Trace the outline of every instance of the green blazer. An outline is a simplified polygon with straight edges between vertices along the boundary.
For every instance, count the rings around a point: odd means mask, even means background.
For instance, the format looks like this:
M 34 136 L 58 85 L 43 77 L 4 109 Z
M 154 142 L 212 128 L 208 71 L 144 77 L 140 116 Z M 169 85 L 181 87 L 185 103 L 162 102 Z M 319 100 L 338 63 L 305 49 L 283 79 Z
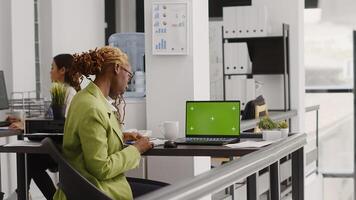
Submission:
M 119 200 L 133 199 L 131 189 L 124 175 L 125 171 L 138 167 L 140 160 L 140 153 L 133 145 L 124 149 L 123 142 L 123 135 L 118 122 L 110 106 L 100 90 L 94 83 L 90 83 L 85 89 L 76 94 L 71 103 L 65 125 L 63 143 L 63 152 L 64 156 L 70 164 L 92 183 L 106 194 L 114 199 Z M 65 200 L 65 194 L 59 188 L 54 196 L 54 200 Z

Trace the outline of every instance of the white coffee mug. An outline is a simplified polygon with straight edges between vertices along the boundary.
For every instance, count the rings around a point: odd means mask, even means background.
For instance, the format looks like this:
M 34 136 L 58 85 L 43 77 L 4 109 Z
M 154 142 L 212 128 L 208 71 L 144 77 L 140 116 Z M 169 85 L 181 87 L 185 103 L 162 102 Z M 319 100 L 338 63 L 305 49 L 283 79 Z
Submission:
M 159 126 L 163 135 L 164 135 L 165 139 L 172 140 L 178 138 L 179 130 L 179 122 L 177 121 L 164 121 L 166 122 L 162 122 Z

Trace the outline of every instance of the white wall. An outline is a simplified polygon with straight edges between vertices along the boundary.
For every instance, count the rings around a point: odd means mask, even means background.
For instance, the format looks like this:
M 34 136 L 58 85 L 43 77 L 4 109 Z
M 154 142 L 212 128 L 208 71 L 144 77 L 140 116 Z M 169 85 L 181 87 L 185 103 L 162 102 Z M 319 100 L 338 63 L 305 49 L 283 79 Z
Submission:
M 145 130 L 147 129 L 146 122 L 146 100 L 143 98 L 127 98 L 126 100 L 126 104 L 125 123 L 125 130 L 130 129 Z
M 105 45 L 105 9 L 104 0 L 75 0 L 77 1 L 66 0 L 56 1 L 40 0 L 40 39 L 41 51 L 40 55 L 41 63 L 41 87 L 43 96 L 49 98 L 50 76 L 49 77 L 50 66 L 55 55 L 63 53 L 79 53 Z
M 353 0 L 340 0 L 336 1 L 328 0 L 322 0 L 320 1 L 319 2 L 319 8 L 321 8 L 322 12 L 322 20 L 332 22 L 332 23 L 343 24 L 347 23 L 355 27 L 356 27 L 355 23 L 356 21 L 356 11 L 355 13 L 356 2 Z
M 0 1 L 0 27 L 2 27 L 0 30 L 0 70 L 3 70 L 5 78 L 8 96 L 11 94 L 12 88 L 12 64 L 11 53 L 12 55 L 11 48 L 11 24 L 9 19 L 11 19 L 11 14 L 10 10 L 11 6 L 10 0 Z M 1 178 L 0 180 L 2 184 L 0 190 L 5 193 L 5 198 L 11 192 L 15 190 L 15 185 L 14 181 L 16 176 L 15 170 L 11 171 L 9 164 L 10 159 L 14 158 L 14 155 L 10 156 L 10 154 L 0 154 L 0 170 Z M 7 110 L 0 110 L 0 120 L 5 120 Z M 0 144 L 8 143 L 5 138 L 0 138 Z M 12 164 L 16 164 L 13 161 Z
M 105 45 L 105 17 L 104 0 L 64 0 L 58 1 L 54 0 L 52 3 L 52 14 L 53 54 L 55 55 L 61 53 L 72 53 L 84 51 Z
M 146 79 L 147 125 L 148 129 L 153 130 L 153 136 L 162 136 L 159 130 L 158 125 L 162 122 L 168 120 L 179 121 L 179 136 L 184 137 L 185 119 L 185 102 L 188 100 L 208 100 L 210 96 L 209 73 L 209 40 L 208 33 L 209 29 L 208 24 L 208 1 L 204 0 L 180 0 L 175 2 L 189 2 L 188 17 L 188 35 L 189 41 L 188 50 L 189 54 L 182 56 L 152 56 L 152 20 L 151 10 L 153 2 L 171 2 L 162 0 L 157 1 L 145 1 L 145 30 Z M 195 175 L 206 170 L 210 170 L 210 159 L 203 157 L 191 157 L 179 158 L 175 157 L 155 158 L 149 157 L 148 164 L 148 177 L 152 179 L 160 180 L 173 183 Z
M 9 98 L 12 91 L 31 91 L 35 90 L 35 73 L 34 42 L 34 2 L 26 0 L 4 0 L 0 2 L 0 52 L 0 70 L 4 70 Z M 16 187 L 16 171 L 15 158 L 13 154 L 1 154 L 1 168 L 2 178 L 1 176 L 2 186 L 1 191 L 6 192 L 5 196 L 9 195 Z M 3 120 L 4 116 L 4 112 L 0 112 L 0 120 Z M 2 142 L 9 139 L 10 138 L 3 138 Z M 13 140 L 17 138 L 15 137 L 10 139 Z
M 145 5 L 145 31 L 146 36 L 145 40 L 146 52 L 146 66 L 147 110 L 147 125 L 153 132 L 157 136 L 161 136 L 159 132 L 158 124 L 167 120 L 175 120 L 180 122 L 179 127 L 181 137 L 184 136 L 185 120 L 185 102 L 188 100 L 200 99 L 201 100 L 208 100 L 210 95 L 209 76 L 209 49 L 208 26 L 208 21 L 202 17 L 208 14 L 202 7 L 199 12 L 194 13 L 190 16 L 189 47 L 189 55 L 183 56 L 152 56 L 152 50 L 151 37 L 152 33 L 150 13 L 150 2 Z M 191 4 L 190 9 L 197 2 L 201 3 L 201 0 L 190 1 Z
M 222 53 L 222 33 L 221 29 L 223 24 L 222 20 L 215 20 L 209 22 L 209 36 L 210 56 L 210 85 L 211 89 L 210 90 L 211 100 L 222 100 L 223 98 L 223 76 Z
M 8 96 L 11 92 L 13 87 L 12 80 L 12 48 L 11 43 L 12 45 L 11 36 L 11 4 L 10 0 L 3 0 L 1 1 L 0 2 L 0 28 L 1 26 L 0 33 L 0 70 L 3 70 L 4 72 L 6 83 Z
M 39 43 L 40 51 L 40 73 L 41 89 L 41 93 L 43 97 L 50 99 L 49 90 L 51 82 L 49 73 L 51 66 L 53 54 L 53 47 L 52 49 L 53 44 L 52 39 L 53 38 L 52 31 L 53 33 L 52 26 L 52 0 L 39 0 L 38 3 L 39 17 L 38 15 L 39 21 L 39 39 L 40 45 Z
M 192 49 L 193 61 L 193 84 L 194 88 L 193 92 L 194 96 L 193 95 L 194 100 L 210 100 L 210 78 L 209 55 L 209 26 L 208 3 L 203 0 L 191 0 L 192 7 L 191 5 L 192 13 L 192 38 L 189 42 L 193 43 Z M 182 76 L 183 80 L 189 74 L 185 74 L 187 75 Z M 184 89 L 187 90 L 187 88 Z
M 33 1 L 23 0 L 11 0 L 11 26 L 12 52 L 12 58 L 13 80 L 13 91 L 35 91 L 35 58 L 34 49 L 35 51 L 34 42 L 34 5 Z
M 116 32 L 136 32 L 136 1 L 130 0 L 116 0 L 115 4 L 116 10 Z

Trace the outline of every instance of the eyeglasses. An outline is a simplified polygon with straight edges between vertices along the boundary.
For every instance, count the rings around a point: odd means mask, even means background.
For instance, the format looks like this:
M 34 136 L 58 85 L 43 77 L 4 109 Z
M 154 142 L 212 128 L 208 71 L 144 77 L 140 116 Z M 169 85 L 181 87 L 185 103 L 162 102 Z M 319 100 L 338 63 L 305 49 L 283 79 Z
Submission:
M 132 72 L 131 72 L 125 68 L 120 66 L 120 68 L 124 70 L 124 71 L 128 73 L 129 77 L 129 82 L 133 77 L 133 76 Z

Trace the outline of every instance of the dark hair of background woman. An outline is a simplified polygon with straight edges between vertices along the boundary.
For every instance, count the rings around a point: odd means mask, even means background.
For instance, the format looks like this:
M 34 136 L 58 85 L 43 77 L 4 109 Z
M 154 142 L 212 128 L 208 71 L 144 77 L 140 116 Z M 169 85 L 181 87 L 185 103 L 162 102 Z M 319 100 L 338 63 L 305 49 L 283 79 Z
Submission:
M 77 72 L 73 68 L 74 57 L 70 54 L 60 54 L 56 56 L 53 59 L 58 69 L 59 70 L 63 68 L 64 66 L 65 70 L 64 82 L 68 84 L 72 87 L 77 91 L 81 90 L 80 85 L 80 80 L 81 74 Z

